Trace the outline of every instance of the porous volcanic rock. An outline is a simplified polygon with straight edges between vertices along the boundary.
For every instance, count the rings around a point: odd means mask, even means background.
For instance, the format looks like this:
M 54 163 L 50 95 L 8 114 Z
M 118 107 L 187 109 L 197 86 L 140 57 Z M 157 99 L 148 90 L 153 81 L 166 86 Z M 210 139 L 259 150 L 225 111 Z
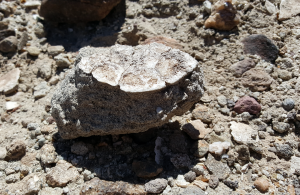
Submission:
M 152 43 L 148 45 L 142 45 L 134 47 L 121 45 L 115 45 L 109 49 L 105 48 L 96 48 L 86 47 L 80 50 L 79 54 L 75 62 L 75 66 L 70 72 L 52 98 L 52 115 L 56 121 L 59 129 L 60 135 L 65 139 L 72 139 L 80 136 L 85 137 L 96 135 L 121 134 L 144 132 L 153 127 L 159 126 L 165 123 L 174 115 L 180 115 L 186 112 L 203 95 L 203 74 L 198 62 L 189 55 L 177 49 L 173 49 L 164 45 L 157 43 Z
M 43 0 L 38 13 L 48 21 L 61 23 L 63 22 L 72 23 L 83 22 L 96 21 L 100 21 L 108 15 L 112 8 L 116 6 L 121 0 L 84 0 L 86 1 L 78 0 Z

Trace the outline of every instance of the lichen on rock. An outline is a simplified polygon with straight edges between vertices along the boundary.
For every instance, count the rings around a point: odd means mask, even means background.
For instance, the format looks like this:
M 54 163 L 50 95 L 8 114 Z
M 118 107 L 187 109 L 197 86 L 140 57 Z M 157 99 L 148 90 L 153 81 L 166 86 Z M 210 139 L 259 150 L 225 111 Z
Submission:
M 94 135 L 122 134 L 143 132 L 153 127 L 159 126 L 167 122 L 172 116 L 182 114 L 188 110 L 203 95 L 203 75 L 198 62 L 189 55 L 177 49 L 173 49 L 164 45 L 157 43 L 152 43 L 148 45 L 142 45 L 134 47 L 121 45 L 116 45 L 109 48 L 96 48 L 86 47 L 80 50 L 75 63 L 75 67 L 64 80 L 61 87 L 57 90 L 52 99 L 52 115 L 56 120 L 61 136 L 66 139 L 70 139 L 82 136 L 86 137 Z

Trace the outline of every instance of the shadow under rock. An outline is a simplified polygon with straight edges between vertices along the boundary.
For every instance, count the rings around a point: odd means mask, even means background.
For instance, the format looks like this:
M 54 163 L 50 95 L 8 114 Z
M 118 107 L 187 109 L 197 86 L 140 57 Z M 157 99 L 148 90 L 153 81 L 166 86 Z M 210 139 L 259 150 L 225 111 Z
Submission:
M 166 179 L 171 176 L 175 179 L 180 174 L 184 174 L 188 172 L 190 167 L 198 163 L 197 159 L 190 151 L 192 145 L 195 141 L 190 139 L 185 133 L 180 131 L 179 125 L 167 124 L 159 128 L 154 128 L 142 133 L 113 136 L 102 136 L 82 137 L 72 140 L 65 140 L 60 137 L 59 133 L 57 133 L 53 136 L 54 140 L 53 144 L 60 158 L 69 162 L 78 168 L 81 168 L 89 170 L 101 179 L 111 181 L 123 181 L 136 184 L 145 184 L 149 179 L 162 178 Z M 185 167 L 175 168 L 174 163 L 170 162 L 172 157 L 181 155 L 188 156 L 189 163 L 189 167 Z M 154 151 L 157 138 L 163 140 L 160 149 L 162 152 L 161 161 L 160 165 L 156 164 Z M 82 155 L 74 154 L 76 153 L 72 147 L 76 143 L 80 143 L 84 147 L 88 148 L 88 152 Z M 137 171 L 141 174 L 149 175 L 154 174 L 150 177 L 137 177 Z M 175 139 L 180 139 L 179 141 Z
M 117 37 L 121 27 L 125 21 L 126 11 L 126 5 L 125 0 L 123 0 L 116 6 L 112 10 L 102 21 L 85 23 L 71 24 L 60 23 L 56 24 L 52 23 L 44 22 L 44 25 L 46 33 L 46 37 L 49 44 L 54 46 L 57 45 L 62 45 L 67 52 L 76 52 L 83 47 L 87 46 L 102 47 L 112 46 L 116 43 Z

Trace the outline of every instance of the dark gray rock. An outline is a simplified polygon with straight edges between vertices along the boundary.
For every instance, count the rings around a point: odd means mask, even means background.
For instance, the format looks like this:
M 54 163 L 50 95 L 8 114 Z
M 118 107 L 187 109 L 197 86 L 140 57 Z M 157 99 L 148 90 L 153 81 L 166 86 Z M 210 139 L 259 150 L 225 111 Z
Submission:
M 218 161 L 210 154 L 209 153 L 206 161 L 205 164 L 209 171 L 210 172 L 217 177 L 218 177 L 218 179 L 222 180 L 226 179 L 229 175 L 231 171 L 227 164 L 220 161 Z
M 294 108 L 295 104 L 294 100 L 290 98 L 285 99 L 282 103 L 282 107 L 287 111 L 290 111 Z
M 166 179 L 162 179 L 161 178 L 153 180 L 152 180 L 148 182 L 145 184 L 145 188 L 146 192 L 151 193 L 160 193 L 167 187 L 168 181 Z
M 274 144 L 277 151 L 276 152 L 277 156 L 287 159 L 290 159 L 294 154 L 293 149 L 287 144 L 276 144 L 278 143 Z
M 233 182 L 234 181 L 225 180 L 223 183 L 229 187 L 229 188 L 234 189 L 234 190 L 238 188 L 238 182 L 237 181 Z

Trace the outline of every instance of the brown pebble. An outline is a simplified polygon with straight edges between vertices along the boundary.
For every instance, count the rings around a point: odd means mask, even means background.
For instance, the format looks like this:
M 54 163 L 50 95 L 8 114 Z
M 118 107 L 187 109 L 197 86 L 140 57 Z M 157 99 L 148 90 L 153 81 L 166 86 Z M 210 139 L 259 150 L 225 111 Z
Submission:
M 295 189 L 293 185 L 288 185 L 287 190 L 290 194 L 291 195 L 296 195 Z
M 261 192 L 267 192 L 269 188 L 270 184 L 269 183 L 266 179 L 262 178 L 257 179 L 254 183 L 254 186 Z

